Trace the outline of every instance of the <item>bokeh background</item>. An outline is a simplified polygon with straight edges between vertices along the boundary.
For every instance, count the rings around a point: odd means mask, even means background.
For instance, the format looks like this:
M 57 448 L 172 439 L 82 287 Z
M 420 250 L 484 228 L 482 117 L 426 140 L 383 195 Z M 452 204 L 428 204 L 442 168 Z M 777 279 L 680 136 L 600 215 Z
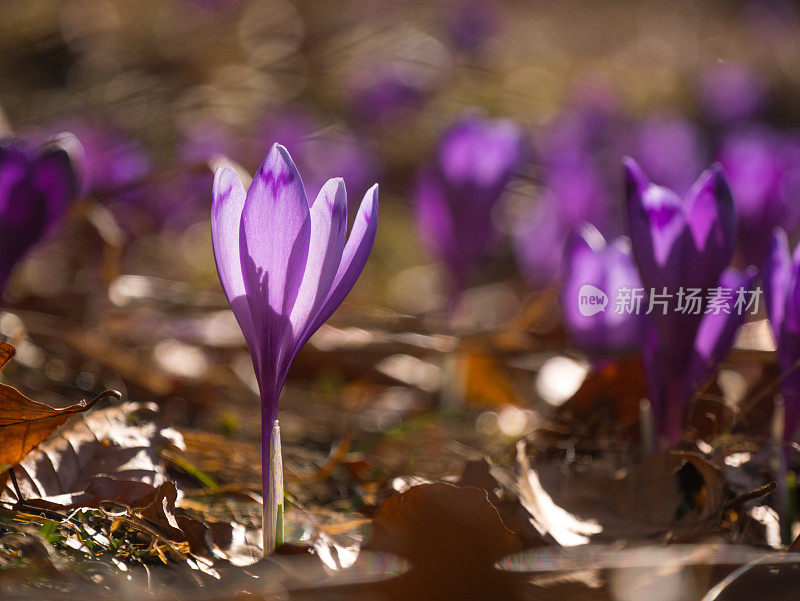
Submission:
M 171 423 L 198 434 L 199 446 L 238 449 L 239 477 L 257 482 L 258 461 L 244 451 L 259 438 L 257 389 L 245 345 L 218 284 L 212 256 L 209 217 L 212 175 L 209 165 L 224 156 L 252 174 L 275 140 L 289 148 L 312 195 L 328 177 L 344 176 L 352 209 L 373 181 L 381 184 L 380 226 L 374 250 L 360 281 L 336 315 L 310 342 L 291 372 L 280 410 L 287 451 L 288 486 L 297 499 L 344 504 L 369 497 L 376 477 L 414 472 L 445 476 L 476 449 L 506 452 L 516 438 L 539 427 L 564 435 L 564 427 L 548 421 L 555 408 L 573 393 L 588 370 L 564 338 L 556 301 L 563 236 L 575 223 L 589 219 L 608 237 L 623 233 L 621 157 L 634 156 L 655 181 L 683 192 L 716 159 L 734 165 L 742 155 L 751 167 L 731 183 L 744 199 L 755 181 L 770 180 L 791 205 L 800 202 L 791 192 L 800 182 L 800 60 L 800 4 L 788 1 L 582 1 L 320 2 L 277 0 L 70 0 L 6 0 L 0 8 L 0 126 L 5 133 L 37 140 L 62 131 L 72 131 L 84 145 L 84 193 L 65 224 L 21 264 L 4 296 L 0 332 L 18 347 L 18 359 L 4 375 L 35 399 L 60 405 L 111 387 L 136 400 L 159 402 Z M 502 239 L 486 260 L 471 269 L 468 284 L 455 300 L 448 273 L 421 244 L 413 212 L 415 178 L 434 161 L 438 139 L 453 122 L 475 112 L 516 122 L 530 150 L 494 209 L 490 220 Z M 330 451 L 339 453 L 332 487 L 294 487 L 304 466 L 325 465 Z

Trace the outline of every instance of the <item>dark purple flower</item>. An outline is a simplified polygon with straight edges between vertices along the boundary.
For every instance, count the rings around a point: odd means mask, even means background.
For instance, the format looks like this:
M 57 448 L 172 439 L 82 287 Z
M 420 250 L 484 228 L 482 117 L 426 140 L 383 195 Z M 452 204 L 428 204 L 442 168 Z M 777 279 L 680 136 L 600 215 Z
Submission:
M 469 270 L 486 258 L 499 239 L 499 234 L 492 222 L 492 210 L 525 157 L 525 139 L 519 128 L 509 120 L 490 120 L 478 115 L 470 115 L 461 119 L 449 128 L 440 139 L 435 160 L 417 174 L 414 197 L 416 221 L 423 243 L 448 269 L 458 290 L 462 290 L 467 281 Z
M 73 158 L 80 158 L 80 145 L 75 138 L 69 135 L 62 135 L 40 148 L 35 149 L 20 141 L 6 140 L 0 142 L 0 258 L 0 294 L 4 290 L 14 266 L 32 247 L 57 226 L 78 194 L 80 185 L 73 163 Z
M 630 253 L 629 241 L 625 238 L 618 238 L 608 245 L 598 230 L 590 225 L 584 225 L 571 233 L 565 244 L 561 306 L 565 326 L 571 342 L 577 347 L 591 355 L 604 355 L 639 348 L 641 341 L 643 316 L 635 312 L 617 311 L 613 304 L 619 290 L 632 290 L 641 288 L 640 279 Z M 595 295 L 598 291 L 604 293 L 609 304 L 592 315 L 580 306 L 585 297 Z
M 275 143 L 246 191 L 233 168 L 225 167 L 217 171 L 213 188 L 212 237 L 216 265 L 222 286 L 240 326 L 251 354 L 261 396 L 264 503 L 265 521 L 265 553 L 276 541 L 267 537 L 276 527 L 276 499 L 275 450 L 273 446 L 273 425 L 276 421 L 278 400 L 292 362 L 306 341 L 333 313 L 350 291 L 362 271 L 373 245 L 378 221 L 378 184 L 368 190 L 360 205 L 349 238 L 347 234 L 347 199 L 342 178 L 328 180 L 314 201 L 309 201 L 299 173 L 285 148 Z
M 269 146 L 264 140 L 282 140 L 305 174 L 305 184 L 310 196 L 316 196 L 326 181 L 335 176 L 343 178 L 348 189 L 355 190 L 366 188 L 370 181 L 374 181 L 378 168 L 373 155 L 369 150 L 369 143 L 352 132 L 341 127 L 334 126 L 324 127 L 310 114 L 301 110 L 294 109 L 272 113 L 260 125 L 256 139 L 256 154 L 263 157 L 263 150 Z
M 91 195 L 105 196 L 112 195 L 117 198 L 132 192 L 134 187 L 149 174 L 151 166 L 149 154 L 140 143 L 114 127 L 83 120 L 71 120 L 62 125 L 62 130 L 71 132 L 79 139 L 84 150 L 83 168 L 86 192 Z
M 735 246 L 737 222 L 732 196 L 720 166 L 715 166 L 703 173 L 683 199 L 671 190 L 651 183 L 635 161 L 626 158 L 625 169 L 628 222 L 634 256 L 644 285 L 648 289 L 666 287 L 676 290 L 679 286 L 706 288 L 713 287 L 730 261 Z
M 776 227 L 781 226 L 791 231 L 797 223 L 800 211 L 796 202 L 800 195 L 800 141 L 794 139 L 763 126 L 748 126 L 728 134 L 723 141 L 719 159 L 725 169 L 731 188 L 740 220 L 740 249 L 745 260 L 751 264 L 761 265 L 766 258 L 772 233 Z
M 699 100 L 709 117 L 716 122 L 725 123 L 752 118 L 758 115 L 765 106 L 768 90 L 765 78 L 753 70 L 741 64 L 724 63 L 716 66 L 704 73 L 700 84 L 699 95 Z
M 774 234 L 770 251 L 764 270 L 763 281 L 767 311 L 772 331 L 777 344 L 779 364 L 782 378 L 781 389 L 784 399 L 784 442 L 788 444 L 793 441 L 800 422 L 800 244 L 791 255 L 785 230 L 777 229 Z
M 750 293 L 758 271 L 753 266 L 744 272 L 729 268 L 724 271 L 718 283 L 712 290 L 725 291 L 712 295 L 720 309 L 707 312 L 710 303 L 705 298 L 707 290 L 702 291 L 704 298 L 698 320 L 699 324 L 689 346 L 684 348 L 678 353 L 665 342 L 659 332 L 662 316 L 656 313 L 649 315 L 645 327 L 643 361 L 647 377 L 654 422 L 657 432 L 666 443 L 673 446 L 682 440 L 687 407 L 696 394 L 700 391 L 733 344 L 735 334 L 746 318 L 752 297 Z M 678 320 L 673 320 L 674 327 L 684 327 Z
M 708 320 L 720 317 L 705 312 L 711 302 L 707 297 L 708 291 L 727 286 L 737 277 L 752 278 L 752 274 L 739 276 L 733 272 L 724 272 L 732 256 L 736 237 L 736 216 L 730 192 L 720 168 L 716 166 L 704 172 L 683 199 L 669 189 L 654 185 L 632 159 L 625 159 L 628 220 L 634 258 L 646 293 L 676 295 L 681 291 L 698 290 L 701 296 L 699 310 L 652 311 L 644 351 L 645 362 L 656 424 L 671 445 L 680 441 L 686 407 L 698 384 L 697 378 L 709 372 L 729 346 L 728 335 L 732 336 L 744 315 L 733 311 L 726 317 L 741 320 L 727 325 Z

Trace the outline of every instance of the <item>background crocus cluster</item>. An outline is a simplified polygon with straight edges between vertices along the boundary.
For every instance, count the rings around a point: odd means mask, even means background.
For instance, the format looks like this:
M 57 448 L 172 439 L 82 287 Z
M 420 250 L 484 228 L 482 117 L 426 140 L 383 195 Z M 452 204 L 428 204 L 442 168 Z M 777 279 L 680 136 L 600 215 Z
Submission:
M 737 219 L 733 199 L 722 169 L 718 165 L 704 172 L 683 198 L 668 188 L 653 184 L 638 164 L 630 158 L 624 162 L 627 212 L 632 255 L 620 240 L 607 247 L 597 229 L 587 225 L 572 234 L 565 253 L 565 282 L 562 288 L 562 309 L 567 330 L 574 344 L 589 353 L 602 356 L 627 348 L 639 348 L 643 355 L 655 425 L 659 435 L 670 445 L 678 444 L 683 436 L 687 407 L 732 345 L 735 333 L 746 317 L 746 311 L 734 308 L 741 294 L 748 304 L 757 271 L 753 266 L 743 273 L 729 267 L 737 241 Z M 588 283 L 609 295 L 612 306 L 596 315 L 583 315 L 578 309 L 579 290 Z M 635 307 L 619 309 L 612 307 L 619 289 L 641 288 L 645 294 Z M 731 291 L 731 296 L 714 300 L 725 305 L 723 310 L 706 310 L 710 302 L 709 293 L 720 288 Z M 699 293 L 696 308 L 682 300 L 693 289 Z M 655 303 L 660 299 L 670 303 L 666 309 Z

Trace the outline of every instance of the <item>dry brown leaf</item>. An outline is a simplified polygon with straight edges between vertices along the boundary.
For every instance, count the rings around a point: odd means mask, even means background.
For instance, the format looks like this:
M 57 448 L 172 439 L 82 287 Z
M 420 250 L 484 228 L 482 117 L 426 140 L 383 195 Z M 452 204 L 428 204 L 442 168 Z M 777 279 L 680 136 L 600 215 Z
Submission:
M 26 456 L 13 470 L 24 499 L 45 499 L 64 504 L 62 495 L 71 495 L 86 490 L 96 476 L 108 476 L 120 480 L 131 480 L 157 486 L 165 482 L 165 467 L 159 455 L 160 450 L 165 444 L 182 445 L 181 435 L 171 429 L 164 429 L 149 421 L 138 423 L 138 417 L 153 407 L 129 403 L 76 416 L 75 424 L 61 430 Z M 0 492 L 0 501 L 17 502 L 19 496 L 8 481 Z
M 119 393 L 114 391 L 105 391 L 90 401 L 83 401 L 65 408 L 57 409 L 31 400 L 11 386 L 0 384 L 0 472 L 22 460 L 26 455 L 73 415 L 85 411 L 103 398 L 110 396 L 120 397 Z M 0 341 L 0 371 L 17 352 L 12 345 Z
M 522 549 L 519 540 L 504 524 L 497 510 L 489 501 L 485 490 L 442 483 L 433 483 L 413 487 L 404 492 L 393 495 L 384 502 L 374 518 L 371 538 L 363 549 L 392 553 L 408 559 L 412 566 L 409 573 L 383 585 L 377 589 L 394 599 L 501 599 L 512 598 L 513 580 L 493 569 L 494 563 L 503 557 Z
M 543 489 L 556 505 L 585 522 L 594 521 L 603 529 L 590 537 L 592 542 L 611 542 L 621 540 L 687 540 L 717 531 L 722 525 L 723 512 L 732 497 L 725 483 L 721 470 L 696 453 L 680 452 L 663 452 L 652 455 L 630 470 L 610 470 L 599 467 L 571 471 L 566 480 L 560 465 L 544 463 L 535 466 L 537 476 Z M 521 467 L 524 473 L 526 465 L 523 461 Z M 559 528 L 564 522 L 557 521 Z

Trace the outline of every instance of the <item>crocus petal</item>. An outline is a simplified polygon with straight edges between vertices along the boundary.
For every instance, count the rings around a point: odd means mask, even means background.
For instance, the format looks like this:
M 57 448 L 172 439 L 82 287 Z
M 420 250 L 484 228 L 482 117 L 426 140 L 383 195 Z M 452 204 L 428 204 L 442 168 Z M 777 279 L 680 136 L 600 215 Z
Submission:
M 732 290 L 732 296 L 729 301 L 725 303 L 730 312 L 726 314 L 723 310 L 718 313 L 711 312 L 704 315 L 695 338 L 694 351 L 689 372 L 691 385 L 694 389 L 701 386 L 729 350 L 733 342 L 735 334 L 746 318 L 747 313 L 744 306 L 736 308 L 737 292 L 740 288 L 750 292 L 758 272 L 753 266 L 746 271 L 741 273 L 731 268 L 724 270 L 717 287 Z
M 687 196 L 687 222 L 692 233 L 698 255 L 702 255 L 703 260 L 690 263 L 686 267 L 690 274 L 689 279 L 693 285 L 704 287 L 713 287 L 722 272 L 729 263 L 736 244 L 737 223 L 733 200 L 726 180 L 719 165 L 715 165 L 701 175 Z
M 220 167 L 215 174 L 212 194 L 213 198 L 211 217 L 212 242 L 217 271 L 224 291 L 252 353 L 259 352 L 256 343 L 256 337 L 246 293 L 241 264 L 239 238 L 241 217 L 246 197 L 246 191 L 233 167 Z
M 305 332 L 310 321 L 318 312 L 330 291 L 340 263 L 347 236 L 347 198 L 343 179 L 337 178 L 328 181 L 322 188 L 310 210 L 311 230 L 308 260 L 300 289 L 291 314 L 291 319 L 297 343 L 301 347 L 307 339 Z
M 671 191 L 665 188 L 651 184 L 633 159 L 626 158 L 624 164 L 626 188 L 628 221 L 633 253 L 643 282 L 646 288 L 675 288 L 686 283 L 680 281 L 681 268 L 692 249 L 692 243 L 681 199 Z
M 291 347 L 292 328 L 289 317 L 300 287 L 308 256 L 311 226 L 308 204 L 300 175 L 287 151 L 276 143 L 272 148 L 252 182 L 246 196 L 240 224 L 240 257 L 246 293 L 256 335 L 261 348 L 260 363 L 257 370 L 262 393 L 268 401 L 276 404 Z
M 792 263 L 786 232 L 779 227 L 773 234 L 768 257 L 764 270 L 763 283 L 767 313 L 772 331 L 776 341 L 779 339 L 782 330 L 786 305 L 786 301 L 791 279 Z
M 339 306 L 355 284 L 362 271 L 370 252 L 376 236 L 379 210 L 378 197 L 378 185 L 374 184 L 367 192 L 362 201 L 343 252 L 341 261 L 331 289 L 317 316 L 312 320 L 309 328 L 306 332 L 306 339 L 312 335 L 333 313 Z

